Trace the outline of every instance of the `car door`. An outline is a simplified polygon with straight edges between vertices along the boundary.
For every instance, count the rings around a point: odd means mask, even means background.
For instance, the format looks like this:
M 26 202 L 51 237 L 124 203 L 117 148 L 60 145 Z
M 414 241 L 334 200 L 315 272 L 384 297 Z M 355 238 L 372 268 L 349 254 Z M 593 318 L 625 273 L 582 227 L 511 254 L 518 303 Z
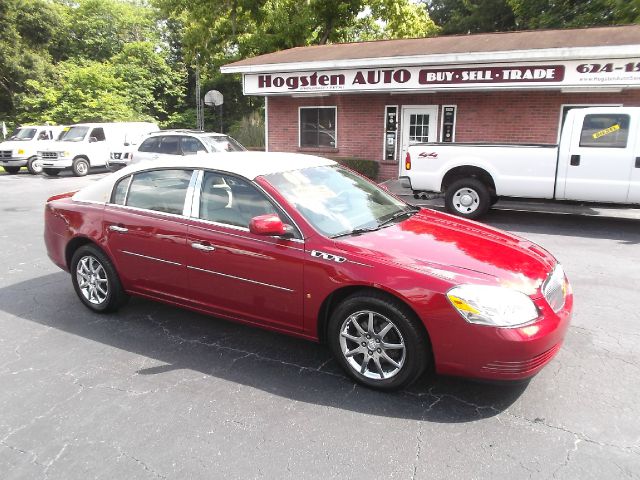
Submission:
M 294 238 L 270 237 L 252 234 L 248 228 L 250 219 L 258 215 L 273 213 L 278 214 L 285 223 L 292 223 L 284 213 L 261 191 L 245 179 L 212 171 L 202 172 L 195 189 L 192 217 L 188 229 L 187 273 L 192 297 L 197 303 L 216 313 L 288 330 L 301 331 L 303 327 L 303 278 L 304 244 L 297 231 Z
M 187 226 L 184 215 L 185 201 L 192 177 L 192 170 L 184 169 L 160 169 L 140 172 L 123 178 L 116 185 L 110 202 L 105 207 L 103 225 L 107 246 L 116 264 L 117 270 L 126 288 L 140 293 L 177 299 L 183 299 L 188 296 L 187 280 L 185 264 L 187 249 L 186 244 Z
M 92 166 L 101 166 L 106 165 L 110 151 L 108 146 L 104 128 L 100 127 L 94 127 L 89 134 L 89 142 L 87 148 L 89 159 Z
M 613 112 L 607 113 L 580 113 L 576 118 L 576 125 L 581 127 L 575 128 L 571 138 L 571 142 L 565 166 L 566 176 L 564 194 L 560 199 L 577 200 L 624 203 L 628 199 L 630 178 L 634 164 L 632 139 L 629 135 L 632 120 L 629 114 Z

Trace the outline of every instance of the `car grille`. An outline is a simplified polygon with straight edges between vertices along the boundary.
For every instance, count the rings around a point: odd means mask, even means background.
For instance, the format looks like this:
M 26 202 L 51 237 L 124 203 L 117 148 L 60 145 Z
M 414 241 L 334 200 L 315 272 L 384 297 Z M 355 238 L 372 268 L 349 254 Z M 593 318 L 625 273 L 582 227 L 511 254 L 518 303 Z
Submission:
M 553 272 L 548 277 L 542 285 L 542 292 L 545 298 L 551 307 L 555 312 L 559 312 L 564 307 L 566 291 L 565 282 L 565 275 L 560 265 L 557 265 Z
M 58 157 L 58 153 L 56 152 L 40 152 L 42 158 L 45 159 L 57 159 Z
M 5 158 L 3 159 L 12 158 L 12 150 L 0 150 L 0 158 Z
M 510 375 L 517 374 L 523 374 L 537 369 L 543 366 L 551 360 L 560 348 L 561 344 L 559 343 L 548 350 L 530 359 L 522 361 L 494 361 L 489 363 L 482 367 L 483 370 L 498 374 Z

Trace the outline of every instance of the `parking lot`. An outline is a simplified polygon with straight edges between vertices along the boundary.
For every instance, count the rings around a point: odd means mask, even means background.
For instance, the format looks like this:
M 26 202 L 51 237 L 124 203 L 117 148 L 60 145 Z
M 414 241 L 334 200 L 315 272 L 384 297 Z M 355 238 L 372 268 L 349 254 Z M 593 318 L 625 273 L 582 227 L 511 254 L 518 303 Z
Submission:
M 554 253 L 564 266 L 575 290 L 575 314 L 563 348 L 554 360 L 529 383 L 516 385 L 486 385 L 454 378 L 426 377 L 406 391 L 382 394 L 357 385 L 344 376 L 323 346 L 135 298 L 117 314 L 103 316 L 90 313 L 77 298 L 68 275 L 48 261 L 42 237 L 43 204 L 48 196 L 87 185 L 106 174 L 75 178 L 66 173 L 57 178 L 0 174 L 1 207 L 0 250 L 0 470 L 3 479 L 144 478 L 358 478 L 399 479 L 640 478 L 640 223 L 637 219 L 500 211 L 492 211 L 482 221 L 532 239 Z

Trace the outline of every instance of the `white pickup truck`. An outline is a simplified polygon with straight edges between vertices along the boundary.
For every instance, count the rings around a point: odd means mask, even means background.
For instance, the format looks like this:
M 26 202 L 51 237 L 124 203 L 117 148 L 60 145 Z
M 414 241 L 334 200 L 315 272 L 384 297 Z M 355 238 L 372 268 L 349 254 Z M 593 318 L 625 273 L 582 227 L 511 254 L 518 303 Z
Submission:
M 416 144 L 409 147 L 400 172 L 400 178 L 408 178 L 415 196 L 425 192 L 444 193 L 446 207 L 449 212 L 467 218 L 476 218 L 483 214 L 502 197 L 508 197 L 621 204 L 640 204 L 640 107 L 591 107 L 569 111 L 562 130 L 559 145 L 531 145 L 443 143 Z

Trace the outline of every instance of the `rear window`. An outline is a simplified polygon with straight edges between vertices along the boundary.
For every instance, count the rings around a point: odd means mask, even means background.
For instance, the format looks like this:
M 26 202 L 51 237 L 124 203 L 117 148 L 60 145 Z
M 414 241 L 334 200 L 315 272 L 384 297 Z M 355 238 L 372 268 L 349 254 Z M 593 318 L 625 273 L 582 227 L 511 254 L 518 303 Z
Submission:
M 177 170 L 168 169 L 143 172 L 133 175 L 126 201 L 127 206 L 180 215 L 182 215 L 187 191 L 192 175 L 192 170 Z M 119 183 L 115 190 L 121 188 Z
M 596 147 L 619 148 L 626 148 L 629 130 L 629 115 L 621 114 L 591 114 L 585 116 L 581 133 L 580 143 L 580 147 Z
M 137 151 L 144 152 L 158 152 L 160 139 L 159 137 L 151 137 L 144 140 L 144 141 L 140 146 Z
M 226 152 L 245 151 L 246 149 L 234 139 L 228 136 L 222 135 L 216 136 L 210 136 L 204 137 L 205 142 L 208 144 L 210 152 Z

